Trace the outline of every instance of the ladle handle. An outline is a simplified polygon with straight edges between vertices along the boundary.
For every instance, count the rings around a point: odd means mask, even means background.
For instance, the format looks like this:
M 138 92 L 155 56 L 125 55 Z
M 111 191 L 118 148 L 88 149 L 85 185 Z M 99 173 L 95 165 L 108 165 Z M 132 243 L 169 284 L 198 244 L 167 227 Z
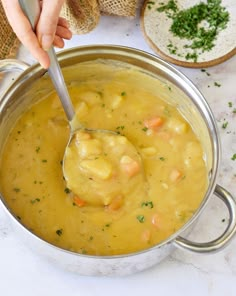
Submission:
M 48 50 L 48 54 L 50 59 L 50 66 L 48 70 L 49 75 L 53 83 L 61 102 L 69 122 L 71 122 L 74 117 L 75 112 L 65 83 L 64 78 L 61 71 L 54 48 L 52 47 Z M 41 10 L 39 1 L 37 0 L 19 0 L 19 3 L 24 13 L 27 17 L 28 18 L 33 29 L 35 31 L 37 25 Z
M 67 117 L 67 118 L 70 123 L 74 117 L 75 112 L 67 89 L 63 75 L 60 68 L 54 48 L 50 48 L 52 49 L 49 49 L 48 53 L 50 60 L 50 66 L 48 70 L 48 72 L 55 87 L 57 91 L 57 93 L 61 101 L 62 105 Z

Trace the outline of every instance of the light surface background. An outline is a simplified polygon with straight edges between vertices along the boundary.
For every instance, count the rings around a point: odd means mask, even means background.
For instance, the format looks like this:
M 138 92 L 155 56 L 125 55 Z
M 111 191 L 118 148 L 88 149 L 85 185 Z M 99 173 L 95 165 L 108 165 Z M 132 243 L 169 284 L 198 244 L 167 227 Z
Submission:
M 4 215 L 4 212 L 0 206 L 0 296 L 37 296 L 42 295 L 49 296 L 81 296 L 96 296 L 100 295 L 123 296 L 129 295 L 140 296 L 189 295 L 193 296 L 198 295 L 231 296 L 236 295 L 236 238 L 224 250 L 212 255 L 202 255 L 189 253 L 185 251 L 176 249 L 169 257 L 153 268 L 135 275 L 121 278 L 83 277 L 57 268 L 44 260 L 28 249 L 27 245 L 20 241 L 11 228 L 9 218 Z M 189 69 L 178 67 L 178 69 L 188 76 L 204 95 L 209 103 L 216 118 L 222 143 L 222 160 L 218 183 L 236 196 L 236 161 L 231 160 L 232 155 L 236 152 L 236 114 L 232 114 L 232 108 L 228 107 L 228 102 L 232 102 L 234 108 L 236 108 L 236 56 L 222 64 L 208 69 L 210 76 L 198 69 Z M 131 19 L 107 16 L 102 16 L 99 25 L 93 32 L 83 36 L 74 36 L 72 40 L 66 43 L 66 48 L 83 45 L 96 44 L 113 44 L 133 47 L 153 53 L 145 42 L 140 29 L 139 18 Z M 205 210 L 192 235 L 195 240 L 202 241 L 207 241 L 214 238 L 223 231 L 225 225 L 222 219 L 227 218 L 227 212 L 222 203 L 218 199 L 213 197 Z M 18 58 L 31 64 L 33 60 L 25 49 L 21 47 Z M 222 125 L 225 121 L 229 122 L 227 128 L 223 130 Z M 214 86 L 215 82 L 220 83 L 221 87 Z

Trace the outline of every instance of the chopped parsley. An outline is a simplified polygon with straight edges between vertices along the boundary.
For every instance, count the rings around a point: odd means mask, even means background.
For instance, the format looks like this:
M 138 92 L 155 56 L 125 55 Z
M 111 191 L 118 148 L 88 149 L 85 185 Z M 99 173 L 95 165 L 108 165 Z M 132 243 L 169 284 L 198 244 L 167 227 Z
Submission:
M 145 201 L 147 202 L 143 202 L 141 206 L 144 207 L 153 208 L 154 206 L 152 201 Z
M 188 60 L 193 60 L 194 62 L 198 62 L 197 61 L 198 56 L 196 52 L 192 52 L 194 53 L 187 53 L 185 57 L 187 61 Z
M 39 154 L 40 148 L 38 145 L 35 150 L 37 154 L 38 152 Z
M 145 127 L 141 129 L 144 131 L 145 133 L 148 129 L 149 128 Z
M 68 194 L 72 191 L 70 189 L 66 187 L 64 190 L 65 193 Z
M 178 8 L 175 0 L 169 0 L 167 4 L 161 3 L 161 6 L 158 8 L 157 9 L 158 12 L 166 12 L 166 13 L 169 17 L 171 16 L 170 11 L 174 12 L 175 14 L 178 10 Z
M 152 7 L 155 3 L 154 1 L 148 1 L 147 4 L 148 9 L 151 9 Z
M 221 6 L 221 0 L 209 0 L 205 3 L 201 2 L 187 9 L 180 10 L 175 0 L 169 0 L 167 4 L 162 3 L 157 9 L 158 12 L 162 13 L 164 12 L 172 21 L 170 28 L 170 32 L 172 32 L 174 36 L 178 37 L 181 39 L 185 39 L 189 42 L 184 47 L 192 51 L 188 52 L 185 56 L 185 60 L 192 60 L 196 62 L 200 54 L 206 51 L 210 51 L 215 45 L 215 41 L 220 31 L 226 28 L 229 21 L 229 14 L 225 7 Z M 169 45 L 166 47 L 169 49 L 170 53 L 179 55 L 176 46 Z M 203 25 L 206 23 L 208 25 Z
M 111 223 L 106 223 L 102 229 L 102 231 L 106 231 L 104 230 L 107 229 L 111 226 Z
M 31 204 L 36 204 L 34 203 L 40 202 L 40 198 L 36 198 L 32 200 L 30 200 Z
M 140 223 L 144 223 L 145 219 L 145 217 L 143 215 L 139 215 L 136 217 L 137 219 Z
M 176 54 L 178 49 L 177 46 L 174 46 L 173 43 L 169 43 L 167 46 L 168 49 L 171 54 Z
M 13 188 L 13 191 L 17 193 L 20 192 L 20 188 Z
M 214 82 L 214 86 L 219 87 L 221 87 L 221 84 L 217 82 Z
M 121 125 L 123 126 L 117 126 L 116 129 L 119 130 L 124 130 L 125 126 Z
M 162 161 L 165 161 L 165 158 L 163 157 L 158 158 Z
M 228 122 L 224 122 L 222 125 L 222 128 L 225 129 L 227 128 L 228 124 Z
M 63 234 L 63 229 L 58 229 L 57 231 L 56 229 L 56 233 L 59 237 L 60 236 Z
M 201 72 L 207 73 L 205 74 L 208 76 L 212 75 L 210 73 L 205 70 L 207 69 L 201 69 Z
M 236 153 L 235 154 L 234 153 L 232 157 L 231 160 L 235 161 L 236 159 Z
M 228 102 L 229 109 L 230 107 L 231 109 L 233 105 L 232 102 Z

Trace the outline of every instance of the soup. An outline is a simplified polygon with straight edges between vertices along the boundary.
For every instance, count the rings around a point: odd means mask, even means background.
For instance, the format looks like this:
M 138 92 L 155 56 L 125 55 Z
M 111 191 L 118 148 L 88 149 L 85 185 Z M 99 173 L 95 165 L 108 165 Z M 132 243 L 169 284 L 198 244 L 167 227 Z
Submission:
M 141 159 L 145 178 L 137 179 L 140 175 L 130 163 L 133 163 L 121 151 L 111 165 L 112 169 L 106 175 L 106 163 L 110 150 L 100 149 L 96 141 L 92 143 L 82 135 L 84 148 L 78 153 L 84 153 L 86 160 L 93 160 L 93 164 L 85 166 L 83 181 L 79 180 L 86 191 L 95 186 L 97 193 L 105 202 L 91 204 L 86 200 L 72 192 L 63 176 L 62 167 L 63 156 L 69 137 L 69 126 L 57 95 L 53 91 L 24 112 L 16 122 L 7 139 L 1 157 L 0 183 L 1 191 L 9 207 L 22 224 L 41 238 L 55 245 L 68 250 L 84 254 L 101 255 L 114 255 L 130 253 L 146 249 L 163 241 L 180 228 L 188 221 L 199 206 L 205 194 L 208 184 L 207 170 L 202 146 L 196 134 L 175 105 L 169 102 L 173 102 L 175 94 L 172 87 L 163 83 L 152 77 L 135 69 L 124 68 L 93 62 L 93 66 L 80 65 L 80 72 L 90 72 L 89 79 L 72 81 L 68 87 L 76 110 L 76 115 L 85 127 L 99 129 L 105 129 L 117 132 L 121 138 L 127 138 L 135 147 Z M 116 172 L 123 175 L 124 182 L 119 186 L 116 182 Z M 108 193 L 112 192 L 112 198 L 106 199 Z M 110 138 L 106 145 L 112 142 Z

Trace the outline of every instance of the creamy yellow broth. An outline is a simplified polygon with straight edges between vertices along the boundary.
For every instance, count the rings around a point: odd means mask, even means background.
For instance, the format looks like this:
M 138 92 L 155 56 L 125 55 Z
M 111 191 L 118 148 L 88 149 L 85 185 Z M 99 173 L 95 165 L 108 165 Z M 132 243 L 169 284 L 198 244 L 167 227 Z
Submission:
M 85 192 L 92 186 L 98 186 L 98 194 L 107 201 L 102 205 L 90 204 L 86 202 L 86 197 L 77 196 L 68 188 L 62 173 L 62 161 L 69 135 L 69 127 L 57 95 L 52 93 L 31 107 L 18 119 L 7 140 L 1 158 L 0 185 L 2 193 L 10 208 L 24 225 L 40 237 L 51 243 L 63 248 L 80 253 L 102 255 L 124 254 L 148 248 L 166 239 L 183 225 L 192 215 L 199 206 L 207 189 L 208 181 L 203 149 L 200 142 L 190 126 L 176 108 L 159 96 L 158 87 L 154 93 L 144 87 L 146 75 L 135 71 L 119 70 L 106 80 L 103 76 L 78 83 L 74 82 L 69 89 L 78 117 L 84 126 L 92 128 L 109 129 L 125 136 L 136 148 L 141 157 L 145 177 L 148 187 L 143 190 L 139 182 L 134 177 L 138 175 L 125 176 L 121 188 L 115 183 L 110 183 L 110 177 L 115 178 L 114 171 L 121 169 L 119 161 L 113 168 L 112 174 L 103 179 L 103 165 L 87 169 L 83 180 Z M 98 154 L 106 162 L 110 150 Z M 93 146 L 86 146 L 82 152 L 86 154 Z M 106 192 L 116 193 L 106 200 Z M 171 89 L 167 89 L 168 95 L 173 97 Z M 106 188 L 106 179 L 110 185 Z M 125 198 L 122 193 L 126 192 Z

